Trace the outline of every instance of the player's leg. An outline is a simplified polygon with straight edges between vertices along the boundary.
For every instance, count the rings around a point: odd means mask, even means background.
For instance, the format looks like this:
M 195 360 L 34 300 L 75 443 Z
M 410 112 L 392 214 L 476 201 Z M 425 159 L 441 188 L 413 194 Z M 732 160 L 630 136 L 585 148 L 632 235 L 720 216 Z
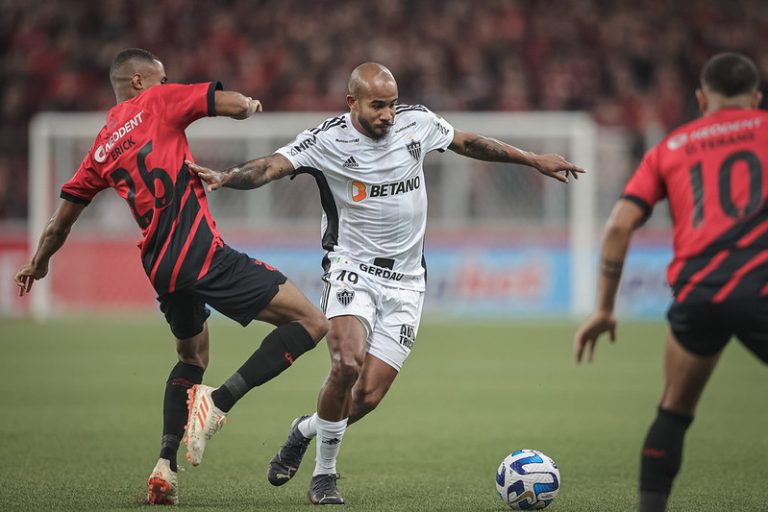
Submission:
M 362 321 L 356 316 L 345 315 L 331 318 L 327 342 L 331 358 L 331 368 L 319 392 L 317 411 L 307 422 L 313 426 L 317 440 L 316 445 L 316 462 L 308 494 L 311 502 L 317 504 L 343 504 L 344 501 L 336 485 L 337 474 L 336 463 L 347 424 L 350 404 L 351 391 L 361 372 L 365 353 L 365 342 L 368 332 Z
M 367 323 L 372 326 L 372 331 L 368 337 L 367 353 L 361 369 L 357 364 L 349 371 L 348 380 L 343 383 L 345 387 L 354 376 L 354 383 L 350 394 L 345 395 L 344 410 L 342 414 L 345 429 L 351 419 L 358 420 L 377 406 L 390 388 L 411 351 L 414 344 L 419 322 L 424 292 L 383 287 L 379 287 L 377 293 L 377 304 L 375 321 Z M 323 442 L 323 426 L 320 420 L 324 415 L 319 407 L 316 426 L 318 439 L 317 448 L 317 462 L 309 493 L 312 503 L 325 503 L 323 496 L 340 496 L 336 487 L 335 475 L 336 455 L 332 450 L 324 449 Z M 342 439 L 336 431 L 327 442 L 333 444 L 336 439 Z M 347 353 L 351 352 L 354 346 L 347 346 Z M 333 397 L 338 404 L 341 395 Z M 343 503 L 340 499 L 331 503 Z M 337 353 L 345 353 L 342 349 Z
M 209 353 L 209 335 L 206 319 L 209 313 L 203 304 L 184 293 L 168 295 L 160 299 L 162 310 L 176 339 L 177 363 L 172 369 L 166 381 L 163 404 L 163 431 L 159 459 L 148 480 L 148 502 L 152 504 L 174 504 L 178 503 L 177 478 L 177 453 L 184 431 L 188 416 L 187 405 L 187 394 L 189 389 L 202 382 L 203 374 L 208 365 Z
M 264 338 L 260 346 L 240 368 L 219 388 L 211 393 L 213 401 L 222 411 L 227 412 L 250 390 L 272 379 L 291 366 L 299 356 L 315 347 L 328 331 L 328 322 L 323 313 L 310 302 L 290 280 L 279 285 L 278 291 L 265 308 L 258 313 L 256 319 L 278 326 Z
M 721 349 L 711 355 L 698 355 L 691 352 L 683 346 L 670 328 L 667 337 L 664 361 L 664 374 L 665 382 L 657 416 L 647 434 L 642 452 L 640 482 L 640 512 L 663 512 L 674 480 L 681 466 L 684 438 L 687 430 L 693 420 L 695 409 L 705 386 L 715 367 L 719 358 Z M 725 340 L 726 344 L 728 335 L 724 334 Z
M 298 469 L 311 439 L 321 435 L 317 446 L 316 469 L 317 474 L 336 474 L 336 460 L 340 447 L 340 442 L 346 428 L 351 390 L 360 373 L 365 355 L 365 342 L 368 332 L 362 320 L 355 316 L 343 315 L 331 318 L 329 331 L 326 338 L 331 360 L 331 368 L 319 392 L 317 412 L 309 416 L 301 416 L 292 423 L 287 440 L 270 462 L 267 475 L 270 483 L 277 486 L 282 485 L 292 478 Z M 358 302 L 362 302 L 363 298 L 359 295 Z
M 189 389 L 189 416 L 186 439 L 188 460 L 195 466 L 201 462 L 207 441 L 224 425 L 227 412 L 252 388 L 270 380 L 289 367 L 300 355 L 314 347 L 327 331 L 327 320 L 283 274 L 271 266 L 225 246 L 213 270 L 195 285 L 195 294 L 220 312 L 245 326 L 255 319 L 271 322 L 278 326 L 264 340 L 251 357 L 219 389 L 201 385 Z
M 337 488 L 336 462 L 347 423 L 351 391 L 361 371 L 364 359 L 367 329 L 360 318 L 348 314 L 331 318 L 327 339 L 327 343 L 331 358 L 331 368 L 320 390 L 317 411 L 314 415 L 297 418 L 291 426 L 288 439 L 269 463 L 268 480 L 274 485 L 282 485 L 292 478 L 296 472 L 312 437 L 318 437 L 316 449 L 316 464 L 310 485 L 309 496 L 311 502 L 317 504 L 343 504 L 344 500 Z
M 376 408 L 388 391 L 399 373 L 396 368 L 372 355 L 367 353 L 365 360 L 362 373 L 352 390 L 348 425 L 356 422 Z
M 414 290 L 396 289 L 389 288 L 382 291 L 379 317 L 375 325 L 361 375 L 353 388 L 349 416 L 349 424 L 354 423 L 376 408 L 389 390 L 414 346 L 419 327 L 424 296 L 424 292 Z

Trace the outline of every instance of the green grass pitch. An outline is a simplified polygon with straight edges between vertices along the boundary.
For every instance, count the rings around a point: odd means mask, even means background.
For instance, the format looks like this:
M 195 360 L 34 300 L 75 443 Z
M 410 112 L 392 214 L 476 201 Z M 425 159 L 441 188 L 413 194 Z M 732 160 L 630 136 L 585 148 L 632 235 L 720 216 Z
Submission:
M 614 347 L 602 339 L 593 366 L 576 367 L 570 348 L 574 325 L 551 323 L 423 323 L 413 354 L 380 409 L 347 431 L 339 463 L 346 511 L 500 511 L 506 508 L 495 493 L 494 474 L 503 456 L 518 448 L 535 448 L 557 460 L 563 477 L 560 494 L 549 511 L 632 511 L 635 503 L 640 444 L 653 417 L 661 386 L 662 324 L 624 324 L 619 326 L 619 340 Z M 144 508 L 145 481 L 156 460 L 161 430 L 161 403 L 165 378 L 175 359 L 171 337 L 161 320 L 140 321 L 74 320 L 38 325 L 25 321 L 0 320 L 0 510 L 128 510 Z M 229 425 L 210 442 L 203 465 L 191 469 L 181 454 L 180 510 L 263 511 L 309 511 L 306 491 L 313 464 L 314 443 L 296 479 L 281 488 L 272 488 L 265 479 L 267 462 L 284 438 L 292 418 L 313 411 L 317 392 L 329 365 L 324 343 L 279 378 L 252 392 L 231 412 Z M 670 511 L 768 511 L 768 371 L 737 343 L 730 344 L 708 388 L 687 438 L 684 465 L 674 490 Z M 218 386 L 253 351 L 267 330 L 262 324 L 245 328 L 220 320 L 212 322 L 211 364 L 204 382 Z

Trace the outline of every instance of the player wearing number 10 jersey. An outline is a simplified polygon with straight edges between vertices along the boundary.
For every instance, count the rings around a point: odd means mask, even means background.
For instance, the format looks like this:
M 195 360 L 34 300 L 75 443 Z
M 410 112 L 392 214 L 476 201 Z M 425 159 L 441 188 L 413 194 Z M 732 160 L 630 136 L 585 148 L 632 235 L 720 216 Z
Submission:
M 628 184 L 607 225 L 603 241 L 597 309 L 576 334 L 575 345 L 578 361 L 588 346 L 590 361 L 598 335 L 608 331 L 614 340 L 615 324 L 613 308 L 623 263 L 632 233 L 649 215 L 654 204 L 667 197 L 674 226 L 674 258 L 669 267 L 667 277 L 675 298 L 667 314 L 670 326 L 665 353 L 665 384 L 656 420 L 649 430 L 642 453 L 640 483 L 640 512 L 663 511 L 681 461 L 684 435 L 693 418 L 696 405 L 723 348 L 734 335 L 764 362 L 768 361 L 768 113 L 756 109 L 762 97 L 758 89 L 759 74 L 753 62 L 741 54 L 726 53 L 715 56 L 702 68 L 701 87 L 696 93 L 703 117 L 680 127 L 649 151 Z
M 32 261 L 20 269 L 15 278 L 22 294 L 30 291 L 33 281 L 46 276 L 49 259 L 64 243 L 72 225 L 92 198 L 105 188 L 114 188 L 127 202 L 142 232 L 141 255 L 143 266 L 158 295 L 158 301 L 174 336 L 179 360 L 166 381 L 163 414 L 163 433 L 159 460 L 147 481 L 149 504 L 177 504 L 177 451 L 187 423 L 187 457 L 193 466 L 200 463 L 207 440 L 222 426 L 225 415 L 246 392 L 278 375 L 320 340 L 327 332 L 327 319 L 277 270 L 223 244 L 210 213 L 200 179 L 190 172 L 184 161 L 192 159 L 184 129 L 200 117 L 222 115 L 242 120 L 261 110 L 261 104 L 236 92 L 224 91 L 218 82 L 189 85 L 167 84 L 163 64 L 152 54 L 139 48 L 120 51 L 111 65 L 110 78 L 118 104 L 107 113 L 106 123 L 73 178 L 61 188 L 62 202 L 45 230 Z M 255 318 L 277 326 L 239 370 L 218 389 L 200 385 L 208 362 L 207 304 L 245 326 Z

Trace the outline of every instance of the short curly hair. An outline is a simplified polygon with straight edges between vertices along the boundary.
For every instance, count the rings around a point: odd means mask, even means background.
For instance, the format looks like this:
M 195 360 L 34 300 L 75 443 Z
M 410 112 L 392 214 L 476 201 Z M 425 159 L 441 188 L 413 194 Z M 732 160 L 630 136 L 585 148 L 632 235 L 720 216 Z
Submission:
M 755 91 L 759 87 L 760 77 L 756 65 L 750 58 L 740 53 L 724 52 L 716 55 L 709 59 L 702 69 L 700 80 L 702 85 L 717 93 L 727 97 L 737 96 Z

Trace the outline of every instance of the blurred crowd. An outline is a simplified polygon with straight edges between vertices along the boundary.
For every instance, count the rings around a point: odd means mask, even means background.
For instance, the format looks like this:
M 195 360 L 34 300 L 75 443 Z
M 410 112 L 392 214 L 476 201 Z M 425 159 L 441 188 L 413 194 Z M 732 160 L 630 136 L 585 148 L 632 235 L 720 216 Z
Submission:
M 424 103 L 434 110 L 587 110 L 603 125 L 619 126 L 640 135 L 650 126 L 668 129 L 697 115 L 692 93 L 701 64 L 717 50 L 738 50 L 755 58 L 764 75 L 768 77 L 768 53 L 759 51 L 768 40 L 768 3 L 764 0 L 568 0 L 206 0 L 157 0 L 148 3 L 125 0 L 0 0 L 0 220 L 26 217 L 28 126 L 34 113 L 47 110 L 74 111 L 106 110 L 115 103 L 107 76 L 112 56 L 125 47 L 143 47 L 161 57 L 171 82 L 221 80 L 225 86 L 261 99 L 267 110 L 343 110 L 346 80 L 353 66 L 371 59 L 389 65 L 398 80 L 402 103 Z

